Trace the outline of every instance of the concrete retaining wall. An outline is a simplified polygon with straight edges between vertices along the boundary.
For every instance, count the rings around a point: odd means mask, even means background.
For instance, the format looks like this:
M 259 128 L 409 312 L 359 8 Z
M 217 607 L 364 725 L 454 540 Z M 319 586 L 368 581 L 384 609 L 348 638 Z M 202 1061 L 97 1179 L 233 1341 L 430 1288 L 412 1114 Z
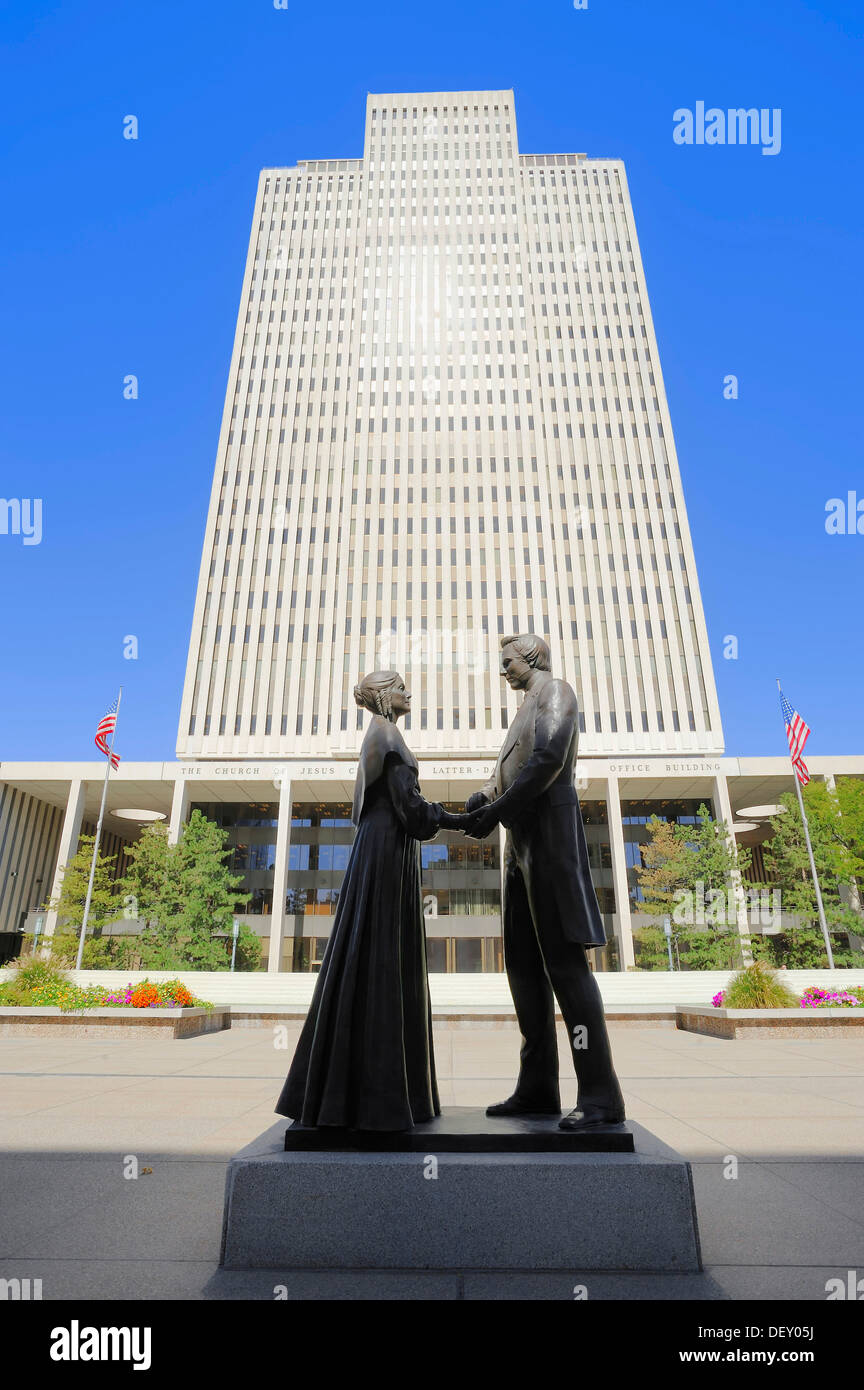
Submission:
M 809 1010 L 794 1008 L 769 1010 L 701 1009 L 679 1006 L 676 1015 L 678 1029 L 724 1039 L 798 1039 L 803 1038 L 864 1037 L 864 1008 L 824 1008 Z
M 0 1007 L 0 1037 L 81 1037 L 122 1039 L 187 1038 L 231 1028 L 231 1008 L 207 1010 L 203 1008 L 163 1009 L 110 1008 L 64 1012 L 55 1007 Z

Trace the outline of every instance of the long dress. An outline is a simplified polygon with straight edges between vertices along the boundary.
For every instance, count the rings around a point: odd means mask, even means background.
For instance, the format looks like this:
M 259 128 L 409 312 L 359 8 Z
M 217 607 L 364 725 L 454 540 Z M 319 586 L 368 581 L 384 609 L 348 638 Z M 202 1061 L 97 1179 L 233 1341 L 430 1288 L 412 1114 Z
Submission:
M 332 930 L 306 1020 L 276 1111 L 312 1127 L 333 1126 L 363 1130 L 400 1131 L 440 1114 L 435 1073 L 425 943 L 421 904 L 418 842 L 436 835 L 442 807 L 422 799 L 417 782 L 417 765 L 395 724 L 375 715 L 360 753 L 353 819 L 358 827 L 340 894 Z

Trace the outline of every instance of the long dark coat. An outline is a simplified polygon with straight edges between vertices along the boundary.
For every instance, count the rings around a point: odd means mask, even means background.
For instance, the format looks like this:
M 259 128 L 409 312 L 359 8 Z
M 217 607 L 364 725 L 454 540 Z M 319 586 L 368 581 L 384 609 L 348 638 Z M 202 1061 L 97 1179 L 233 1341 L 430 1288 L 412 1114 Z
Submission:
M 506 872 L 521 872 L 534 924 L 557 921 L 566 940 L 591 947 L 605 945 L 606 936 L 591 876 L 582 817 L 573 781 L 578 742 L 578 703 L 570 684 L 547 674 L 525 697 L 511 724 L 499 756 L 494 777 L 483 790 L 488 800 L 495 802 L 502 823 L 509 831 L 505 855 Z
M 374 715 L 359 758 L 353 819 L 358 827 L 340 894 L 334 921 L 309 1012 L 275 1112 L 300 1120 L 305 1125 L 389 1131 L 405 1130 L 440 1113 L 435 1074 L 421 898 L 418 842 L 435 836 L 442 807 L 422 799 L 417 782 L 417 764 L 395 724 Z

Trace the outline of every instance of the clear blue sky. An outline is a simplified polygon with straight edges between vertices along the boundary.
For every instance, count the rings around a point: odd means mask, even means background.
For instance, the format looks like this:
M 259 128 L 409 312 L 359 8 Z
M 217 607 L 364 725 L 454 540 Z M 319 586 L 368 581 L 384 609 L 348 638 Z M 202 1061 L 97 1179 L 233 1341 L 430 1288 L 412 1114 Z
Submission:
M 774 676 L 812 726 L 811 753 L 861 753 L 864 670 L 861 618 L 864 535 L 827 536 L 826 499 L 864 490 L 860 430 L 862 310 L 861 6 L 853 3 L 733 0 L 712 7 L 687 0 L 591 0 L 578 12 L 569 0 L 523 4 L 441 0 L 436 5 L 307 3 L 276 11 L 271 0 L 49 4 L 23 0 L 2 18 L 2 291 L 0 496 L 44 499 L 43 540 L 37 547 L 0 534 L 0 759 L 90 759 L 95 724 L 122 683 L 125 687 L 117 749 L 128 759 L 172 759 L 202 537 L 258 170 L 308 157 L 360 156 L 366 91 L 513 88 L 523 151 L 583 151 L 626 161 L 680 458 L 719 689 L 728 754 L 784 753 Z M 775 157 L 754 148 L 675 145 L 672 112 L 699 102 L 718 107 L 782 108 L 782 149 Z M 137 143 L 122 139 L 122 118 L 133 112 L 141 124 Z M 731 372 L 741 381 L 738 401 L 723 400 L 722 379 Z M 139 375 L 140 399 L 122 400 L 125 374 Z M 126 634 L 139 638 L 139 660 L 122 659 Z M 722 659 L 726 634 L 739 638 L 738 660 Z

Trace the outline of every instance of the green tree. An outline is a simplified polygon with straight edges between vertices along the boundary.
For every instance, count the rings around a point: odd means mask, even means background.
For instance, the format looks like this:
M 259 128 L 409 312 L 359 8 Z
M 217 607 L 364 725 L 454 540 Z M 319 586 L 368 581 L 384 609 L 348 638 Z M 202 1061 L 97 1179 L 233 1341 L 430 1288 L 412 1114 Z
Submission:
M 736 885 L 749 869 L 750 857 L 748 850 L 736 847 L 733 835 L 724 822 L 713 821 L 705 804 L 700 804 L 696 826 L 683 825 L 653 817 L 648 821 L 649 839 L 642 847 L 642 865 L 636 869 L 644 899 L 643 910 L 655 916 L 669 916 L 672 933 L 673 956 L 684 958 L 692 969 L 731 968 L 741 963 L 742 952 L 735 908 Z M 660 958 L 660 942 L 649 935 L 656 929 L 644 928 L 638 934 L 646 961 Z
M 835 847 L 835 860 L 833 866 L 838 882 L 838 896 L 849 906 L 852 914 L 845 919 L 846 928 L 864 937 L 864 917 L 861 910 L 861 890 L 864 883 L 864 780 L 851 777 L 838 778 L 833 792 L 826 784 L 809 784 L 814 790 L 823 788 L 831 806 L 831 832 Z
M 57 927 L 52 937 L 43 938 L 39 949 L 50 948 L 52 963 L 67 968 L 75 966 L 95 840 L 94 835 L 82 835 L 76 853 L 63 869 L 59 894 L 44 905 L 45 910 L 55 910 L 58 915 Z M 82 963 L 84 969 L 123 967 L 125 961 L 124 944 L 118 939 L 103 935 L 103 929 L 121 916 L 123 910 L 119 883 L 113 878 L 116 856 L 102 856 L 97 856 Z
M 689 935 L 688 964 L 694 969 L 714 969 L 733 968 L 742 964 L 742 945 L 737 918 L 738 900 L 751 864 L 751 855 L 748 847 L 736 847 L 734 836 L 725 822 L 712 819 L 705 804 L 699 806 L 696 826 L 677 827 L 693 854 L 692 867 L 693 877 L 689 889 L 696 899 L 696 912 L 705 919 Z
M 91 868 L 95 836 L 82 834 L 76 854 L 63 867 L 59 894 L 44 905 L 45 909 L 56 911 L 58 915 L 58 925 L 71 925 L 80 929 Z M 88 918 L 88 931 L 96 931 L 120 917 L 122 909 L 113 875 L 116 856 L 97 855 Z
M 665 933 L 661 928 L 653 926 L 644 926 L 634 929 L 633 934 L 635 948 L 636 968 L 644 970 L 669 970 L 669 955 Z M 673 927 L 673 933 L 671 938 L 673 961 L 680 961 L 681 949 L 686 950 L 687 938 Z
M 704 802 L 698 809 L 698 824 L 694 827 L 680 826 L 679 830 L 696 856 L 697 878 L 704 883 L 706 891 L 734 889 L 736 874 L 745 880 L 751 866 L 751 852 L 746 846 L 736 846 L 734 836 L 725 821 L 712 819 Z
M 647 823 L 649 838 L 641 847 L 641 865 L 637 866 L 636 872 L 643 898 L 641 909 L 652 915 L 660 916 L 671 915 L 678 902 L 678 892 L 689 887 L 692 870 L 692 855 L 680 834 L 680 827 L 674 822 L 652 816 Z
M 864 876 L 864 784 L 844 777 L 833 792 L 823 781 L 812 781 L 802 791 L 826 918 L 836 964 L 861 964 L 862 954 L 851 950 L 845 933 L 862 934 L 862 917 L 854 904 L 859 898 L 859 882 Z M 799 925 L 764 941 L 760 949 L 773 961 L 794 968 L 827 966 L 827 956 L 820 926 L 815 891 L 796 793 L 790 791 L 779 798 L 784 809 L 771 819 L 772 838 L 764 845 L 763 856 L 767 873 L 780 890 L 783 912 L 799 918 Z
M 836 780 L 836 793 L 841 814 L 846 827 L 844 838 L 848 844 L 853 858 L 853 871 L 857 878 L 864 878 L 864 780 L 853 777 L 841 777 Z
M 168 842 L 169 831 L 166 825 L 157 822 L 144 827 L 137 842 L 128 849 L 129 866 L 123 884 L 126 906 L 130 916 L 136 918 L 146 925 L 155 927 L 161 919 L 170 915 L 169 906 L 173 898 L 170 882 L 171 876 L 169 866 L 171 848 Z
M 678 833 L 679 828 L 675 822 L 652 816 L 647 823 L 649 838 L 640 848 L 642 862 L 636 871 L 643 898 L 640 908 L 651 916 L 670 917 L 672 960 L 679 965 L 682 952 L 686 953 L 690 933 L 676 923 L 672 915 L 679 900 L 677 894 L 688 887 L 690 871 L 690 855 L 686 845 Z M 660 927 L 646 926 L 634 930 L 634 942 L 638 949 L 637 963 L 641 969 L 664 970 L 669 969 L 669 956 L 665 932 Z
M 227 945 L 217 934 L 230 937 L 233 920 L 241 894 L 242 876 L 232 874 L 225 863 L 231 852 L 226 848 L 227 832 L 196 810 L 185 827 L 173 856 L 175 873 L 171 875 L 179 895 L 178 908 L 173 919 L 174 930 L 185 943 L 185 951 L 200 969 L 219 969 L 219 952 L 224 963 Z
M 143 968 L 217 970 L 229 968 L 233 918 L 246 899 L 239 891 L 243 878 L 231 873 L 226 863 L 231 851 L 226 848 L 227 833 L 195 809 L 177 845 L 169 845 L 166 827 L 157 825 L 146 828 L 130 851 L 131 866 L 123 885 L 144 925 L 139 943 Z M 242 923 L 236 955 L 238 968 L 254 969 L 260 961 L 260 944 L 248 925 Z

